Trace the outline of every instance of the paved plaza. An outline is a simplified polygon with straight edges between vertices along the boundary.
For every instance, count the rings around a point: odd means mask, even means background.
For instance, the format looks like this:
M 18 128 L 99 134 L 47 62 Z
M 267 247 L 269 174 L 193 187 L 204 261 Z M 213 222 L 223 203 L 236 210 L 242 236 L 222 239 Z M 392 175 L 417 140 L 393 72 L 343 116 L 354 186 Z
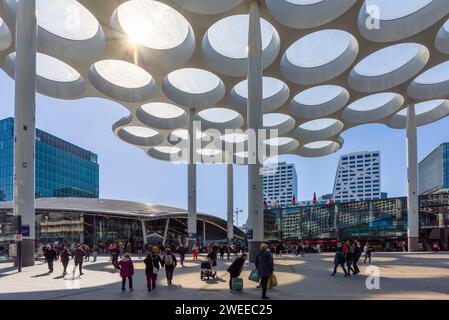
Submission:
M 228 289 L 229 274 L 225 271 L 231 260 L 218 261 L 218 280 L 200 281 L 200 262 L 203 256 L 196 262 L 189 256 L 184 268 L 176 268 L 172 287 L 166 285 L 164 270 L 159 276 L 157 291 L 147 293 L 143 261 L 134 257 L 136 272 L 134 278 L 134 292 L 121 293 L 119 273 L 114 272 L 108 257 L 100 257 L 96 263 L 86 262 L 83 276 L 76 275 L 74 281 L 69 273 L 64 279 L 60 262 L 56 262 L 54 274 L 48 274 L 46 264 L 39 262 L 33 267 L 24 268 L 22 273 L 17 273 L 10 263 L 0 264 L 0 299 L 104 299 L 108 300 L 127 299 L 163 299 L 222 300 L 259 299 L 261 290 L 255 288 L 257 284 L 247 280 L 250 269 L 247 265 L 241 276 L 245 279 L 243 293 L 231 293 Z M 444 299 L 449 299 L 449 254 L 417 253 L 374 253 L 372 265 L 378 267 L 380 272 L 380 289 L 368 290 L 365 285 L 368 275 L 365 274 L 367 265 L 360 263 L 360 275 L 344 278 L 341 272 L 335 277 L 330 276 L 333 264 L 333 253 L 323 253 L 298 257 L 287 255 L 275 259 L 275 270 L 279 283 L 279 287 L 269 290 L 268 295 L 274 299 Z M 74 266 L 71 260 L 69 270 Z

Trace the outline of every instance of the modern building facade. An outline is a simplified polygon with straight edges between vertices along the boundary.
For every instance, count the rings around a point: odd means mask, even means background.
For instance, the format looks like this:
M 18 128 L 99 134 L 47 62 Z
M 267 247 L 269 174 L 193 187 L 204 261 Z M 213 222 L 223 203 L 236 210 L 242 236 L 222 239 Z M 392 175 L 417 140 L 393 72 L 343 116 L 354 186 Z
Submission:
M 137 244 L 146 242 L 154 244 L 165 243 L 183 243 L 187 235 L 187 211 L 183 209 L 157 205 L 128 201 L 101 199 L 75 198 L 43 198 L 35 200 L 36 210 L 36 238 L 37 244 L 44 244 L 57 242 L 67 244 L 75 243 L 98 244 L 100 248 L 105 248 L 108 244 L 119 242 L 125 243 L 130 242 L 134 251 Z M 197 228 L 199 232 L 199 241 L 221 241 L 227 239 L 227 222 L 221 218 L 210 215 L 198 213 Z M 12 215 L 12 202 L 0 202 L 0 246 L 6 248 L 13 238 L 16 228 L 14 224 L 16 220 Z M 234 227 L 235 242 L 245 240 L 245 234 L 241 229 Z
M 265 210 L 265 221 L 271 221 L 266 227 L 265 232 L 267 239 L 274 239 L 273 235 L 281 235 L 276 239 L 287 241 L 339 241 L 357 239 L 384 243 L 386 248 L 391 247 L 394 242 L 407 240 L 407 197 L 340 203 L 328 205 L 322 204 Z M 449 192 L 420 196 L 419 201 L 419 213 L 420 239 L 423 249 L 429 250 L 434 241 L 439 241 L 443 248 L 448 249 L 449 239 Z
M 333 200 L 338 203 L 343 202 L 347 202 L 369 200 L 376 200 L 382 198 L 381 189 L 381 163 L 380 154 L 379 150 L 374 152 L 360 152 L 347 154 L 340 157 L 335 179 L 333 193 Z
M 284 208 L 291 204 L 294 196 L 297 202 L 298 197 L 297 192 L 297 174 L 294 164 L 288 164 L 284 162 L 273 164 L 263 167 L 263 190 L 264 200 L 268 207 L 278 206 Z
M 35 166 L 36 170 L 35 189 L 35 198 L 58 197 L 68 197 L 99 198 L 99 168 L 97 155 L 82 148 L 41 130 L 36 129 L 35 156 Z M 14 130 L 14 118 L 7 118 L 0 121 L 0 201 L 11 201 L 13 197 Z
M 418 164 L 418 182 L 419 194 L 429 194 L 449 191 L 449 143 L 443 143 L 434 150 Z

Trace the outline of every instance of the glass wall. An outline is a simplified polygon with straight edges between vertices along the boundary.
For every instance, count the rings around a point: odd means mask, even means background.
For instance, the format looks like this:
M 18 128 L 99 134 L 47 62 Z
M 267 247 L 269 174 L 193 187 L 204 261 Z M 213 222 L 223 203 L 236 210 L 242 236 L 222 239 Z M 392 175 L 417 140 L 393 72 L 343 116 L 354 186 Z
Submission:
M 44 197 L 71 197 L 98 198 L 99 194 L 99 168 L 97 155 L 49 134 L 37 129 L 36 132 L 36 157 L 35 161 L 36 169 L 36 185 L 35 192 L 37 198 Z M 13 162 L 14 118 L 8 118 L 0 121 L 0 201 L 11 201 L 13 198 Z

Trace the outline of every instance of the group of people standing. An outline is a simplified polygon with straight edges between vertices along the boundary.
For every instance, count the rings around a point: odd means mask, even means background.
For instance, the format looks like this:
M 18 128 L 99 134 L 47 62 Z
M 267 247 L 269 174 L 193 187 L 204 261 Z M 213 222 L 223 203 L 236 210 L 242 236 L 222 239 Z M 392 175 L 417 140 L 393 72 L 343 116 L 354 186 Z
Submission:
M 337 247 L 337 250 L 334 259 L 334 266 L 333 273 L 331 273 L 332 277 L 336 275 L 337 269 L 340 265 L 343 270 L 345 278 L 346 277 L 351 275 L 351 270 L 353 275 L 357 275 L 360 271 L 357 264 L 362 254 L 362 250 L 361 245 L 359 241 L 345 241 L 342 245 Z M 365 256 L 364 263 L 368 260 L 369 263 L 371 263 L 371 254 L 373 250 L 372 246 L 367 242 L 363 248 L 363 252 Z

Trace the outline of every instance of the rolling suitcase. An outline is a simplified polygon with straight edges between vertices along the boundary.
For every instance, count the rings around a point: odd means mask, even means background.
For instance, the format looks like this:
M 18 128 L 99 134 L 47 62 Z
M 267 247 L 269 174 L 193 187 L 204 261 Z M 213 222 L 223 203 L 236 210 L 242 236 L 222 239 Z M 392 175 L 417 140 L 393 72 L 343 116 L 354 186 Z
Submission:
M 233 291 L 242 291 L 243 289 L 243 279 L 241 278 L 232 278 L 231 282 L 231 286 Z

